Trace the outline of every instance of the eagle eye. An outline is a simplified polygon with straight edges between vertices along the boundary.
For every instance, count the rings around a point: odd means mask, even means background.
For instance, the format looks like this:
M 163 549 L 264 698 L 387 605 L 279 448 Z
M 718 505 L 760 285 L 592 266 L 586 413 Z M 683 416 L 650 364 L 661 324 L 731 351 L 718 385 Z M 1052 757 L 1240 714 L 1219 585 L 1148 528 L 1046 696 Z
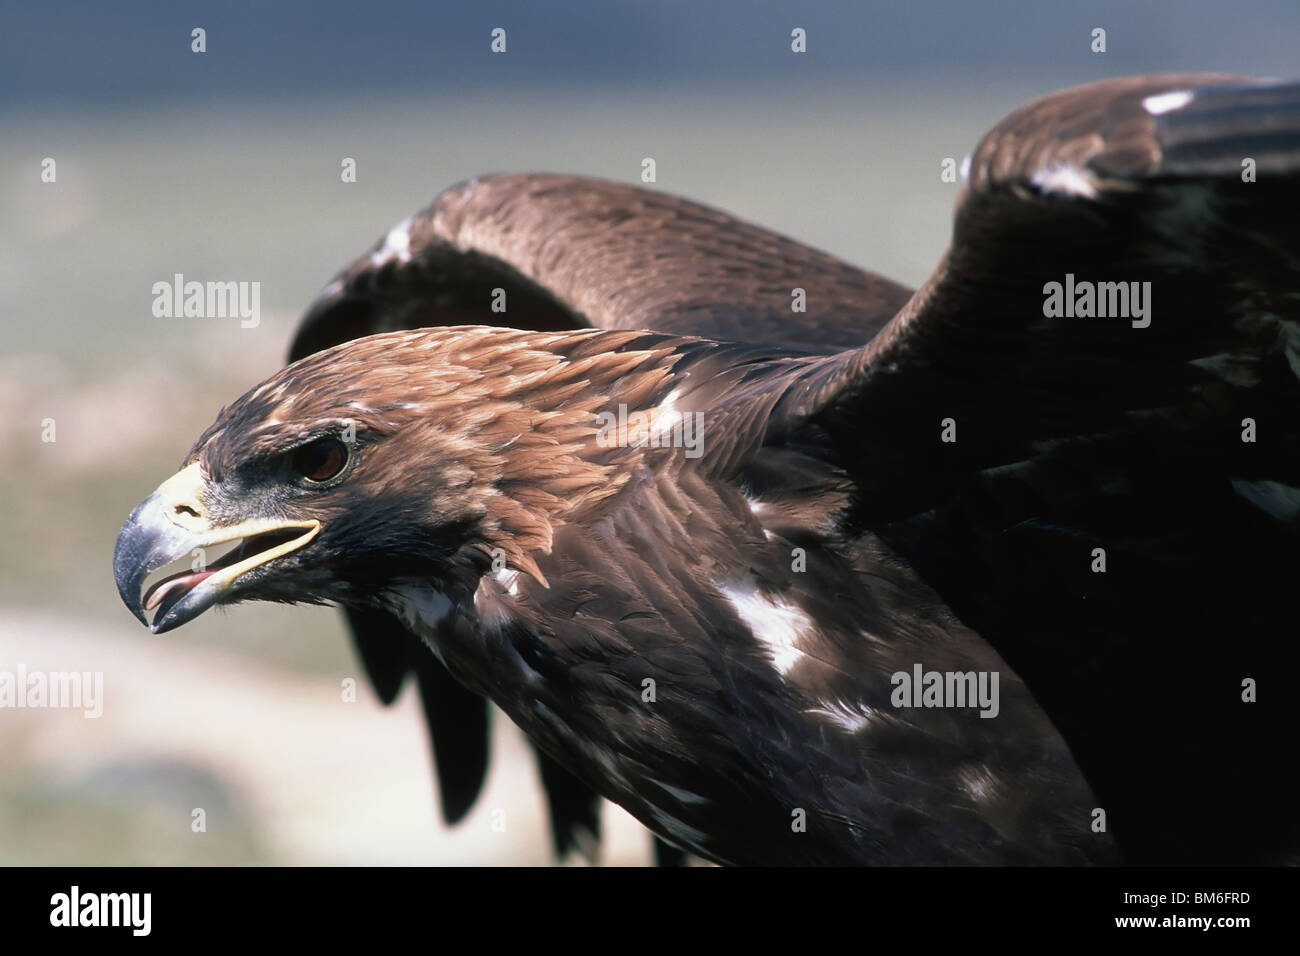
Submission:
M 311 442 L 292 450 L 290 458 L 290 466 L 297 475 L 311 483 L 322 483 L 337 477 L 344 469 L 348 463 L 350 455 L 348 446 L 338 438 L 330 437 Z

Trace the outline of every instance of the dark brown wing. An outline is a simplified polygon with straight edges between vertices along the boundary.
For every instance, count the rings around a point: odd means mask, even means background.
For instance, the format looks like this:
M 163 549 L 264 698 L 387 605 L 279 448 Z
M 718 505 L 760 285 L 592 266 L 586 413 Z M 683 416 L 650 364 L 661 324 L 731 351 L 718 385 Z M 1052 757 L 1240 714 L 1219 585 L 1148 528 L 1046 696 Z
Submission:
M 423 642 L 385 610 L 349 607 L 345 612 L 354 643 L 375 691 L 385 705 L 393 703 L 409 673 L 416 679 L 432 747 L 444 820 L 453 825 L 468 813 L 480 793 L 486 774 L 489 756 L 489 710 L 487 700 L 453 678 Z M 558 858 L 576 849 L 593 858 L 600 835 L 598 798 L 589 788 L 539 750 L 535 751 L 550 813 L 553 847 Z
M 291 353 L 295 358 L 339 342 L 381 331 L 439 325 L 479 324 L 542 330 L 572 328 L 643 329 L 815 351 L 830 351 L 862 345 L 909 300 L 911 290 L 725 213 L 664 193 L 583 177 L 537 174 L 483 176 L 446 190 L 426 209 L 402 223 L 332 281 L 301 322 Z M 807 291 L 805 312 L 793 312 L 795 288 Z M 495 289 L 504 289 L 504 311 L 493 311 Z
M 439 784 L 442 813 L 447 822 L 454 825 L 466 815 L 477 798 L 486 774 L 489 745 L 489 711 L 486 699 L 466 689 L 450 675 L 433 654 L 387 611 L 364 608 L 349 608 L 345 611 L 354 642 L 372 684 L 385 706 L 394 702 L 409 672 L 415 675 L 428 727 Z
M 939 269 L 904 311 L 862 351 L 825 361 L 809 405 L 793 390 L 795 429 L 825 428 L 857 481 L 856 524 L 879 532 L 1021 676 L 1066 738 L 1132 862 L 1252 862 L 1297 859 L 1300 828 L 1290 800 L 1290 759 L 1278 747 L 1300 729 L 1285 680 L 1299 666 L 1293 596 L 1300 560 L 1300 85 L 1173 76 L 1106 81 L 1049 97 L 1015 112 L 979 143 L 956 215 L 953 243 Z M 1124 316 L 1088 316 L 1084 283 L 1141 283 Z M 1118 287 L 1097 288 L 1111 313 L 1123 311 Z M 1258 703 L 1246 702 L 1250 680 L 1259 682 Z

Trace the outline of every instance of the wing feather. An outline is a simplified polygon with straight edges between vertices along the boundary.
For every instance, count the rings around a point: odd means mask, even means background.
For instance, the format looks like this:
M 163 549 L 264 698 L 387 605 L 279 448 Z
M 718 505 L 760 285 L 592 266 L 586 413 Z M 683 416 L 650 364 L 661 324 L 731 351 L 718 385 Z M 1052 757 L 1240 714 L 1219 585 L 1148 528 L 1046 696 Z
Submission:
M 831 351 L 863 344 L 909 300 L 911 290 L 765 229 L 688 200 L 645 189 L 583 177 L 539 174 L 484 176 L 447 189 L 433 203 L 387 236 L 335 277 L 304 317 L 291 351 L 294 358 L 363 334 L 436 325 L 483 324 L 544 331 L 568 328 L 643 329 L 815 351 Z M 805 313 L 792 311 L 792 290 L 811 289 Z M 505 290 L 505 312 L 492 311 L 495 289 Z
M 1295 497 L 1300 478 L 1300 84 L 1173 76 L 1105 81 L 1052 96 L 1010 114 L 976 148 L 945 261 L 907 307 L 865 349 L 824 361 L 790 393 L 790 428 L 824 428 L 858 487 L 851 521 L 881 534 L 1020 674 L 1065 736 L 1134 862 L 1275 862 L 1300 848 L 1300 825 L 1286 807 L 1289 769 L 1269 741 L 1295 735 L 1298 717 L 1284 702 L 1244 704 L 1243 683 L 1298 667 L 1291 592 L 1300 572 L 1296 510 L 1274 504 Z M 1145 299 L 1147 314 L 1095 315 L 1102 283 L 1123 283 Z M 1048 299 L 1073 285 L 1070 313 Z M 1097 294 L 1090 317 L 1080 297 L 1087 282 Z

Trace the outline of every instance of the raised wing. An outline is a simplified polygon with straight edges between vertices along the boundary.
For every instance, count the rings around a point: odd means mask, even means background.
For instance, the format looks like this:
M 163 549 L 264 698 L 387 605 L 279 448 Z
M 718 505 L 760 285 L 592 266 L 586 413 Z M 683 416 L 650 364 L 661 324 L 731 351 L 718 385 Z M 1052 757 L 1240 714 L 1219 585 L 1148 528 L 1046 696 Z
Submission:
M 290 354 L 295 358 L 350 339 L 382 331 L 440 325 L 481 324 L 540 330 L 573 328 L 644 329 L 816 351 L 831 351 L 862 345 L 909 300 L 911 290 L 764 229 L 684 199 L 631 186 L 576 176 L 521 174 L 480 177 L 444 191 L 429 207 L 399 225 L 333 280 L 303 318 Z M 792 311 L 793 289 L 816 289 L 803 313 Z M 493 311 L 502 301 L 493 290 L 504 290 L 504 311 Z
M 1048 97 L 1013 113 L 985 137 L 971 158 L 950 249 L 932 279 L 866 348 L 827 360 L 788 397 L 791 435 L 823 429 L 858 486 L 851 519 L 904 555 L 963 621 L 987 639 L 1023 679 L 1069 743 L 1131 862 L 1294 862 L 1300 849 L 1300 824 L 1290 805 L 1290 759 L 1277 749 L 1300 725 L 1283 676 L 1299 667 L 1293 595 L 1300 561 L 1300 84 L 1234 81 L 1205 75 L 1108 80 Z

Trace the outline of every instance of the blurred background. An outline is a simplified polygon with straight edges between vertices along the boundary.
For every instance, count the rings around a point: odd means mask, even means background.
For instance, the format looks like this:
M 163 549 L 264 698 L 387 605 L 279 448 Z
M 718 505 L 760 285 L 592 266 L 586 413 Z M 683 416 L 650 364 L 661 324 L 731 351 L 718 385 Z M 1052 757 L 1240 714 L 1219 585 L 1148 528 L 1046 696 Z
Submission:
M 913 286 L 925 279 L 946 244 L 955 187 L 940 181 L 941 162 L 964 157 L 987 127 L 1030 97 L 1103 76 L 1180 70 L 1297 76 L 1300 3 L 1197 0 L 1092 3 L 776 0 L 618 2 L 185 3 L 141 0 L 129 4 L 0 4 L 0 670 L 103 672 L 103 712 L 0 707 L 0 864 L 542 864 L 552 861 L 535 767 L 518 731 L 498 713 L 489 786 L 466 823 L 447 830 L 438 815 L 428 744 L 411 687 L 390 710 L 377 704 L 334 610 L 250 605 L 209 613 L 165 637 L 149 636 L 118 602 L 110 569 L 114 537 L 131 507 L 171 473 L 218 409 L 281 365 L 298 315 L 335 271 L 446 186 L 484 171 L 566 171 L 637 183 L 643 157 L 656 159 L 657 187 L 718 206 Z M 152 285 L 178 273 L 187 279 L 261 282 L 261 320 L 154 318 Z M 618 808 L 606 806 L 603 863 L 649 861 L 649 834 Z M 791 52 L 793 28 L 807 30 L 807 53 Z M 341 681 L 359 681 L 358 702 L 341 700 Z M 343 158 L 356 160 L 357 182 L 340 181 Z M 191 832 L 192 809 L 206 810 L 207 832 Z M 1091 52 L 1093 28 L 1106 29 L 1106 53 Z M 506 30 L 506 53 L 489 51 L 495 27 Z M 206 30 L 206 53 L 191 52 L 193 28 Z M 56 160 L 56 182 L 41 182 L 45 158 Z M 490 826 L 496 808 L 507 811 L 504 834 Z

